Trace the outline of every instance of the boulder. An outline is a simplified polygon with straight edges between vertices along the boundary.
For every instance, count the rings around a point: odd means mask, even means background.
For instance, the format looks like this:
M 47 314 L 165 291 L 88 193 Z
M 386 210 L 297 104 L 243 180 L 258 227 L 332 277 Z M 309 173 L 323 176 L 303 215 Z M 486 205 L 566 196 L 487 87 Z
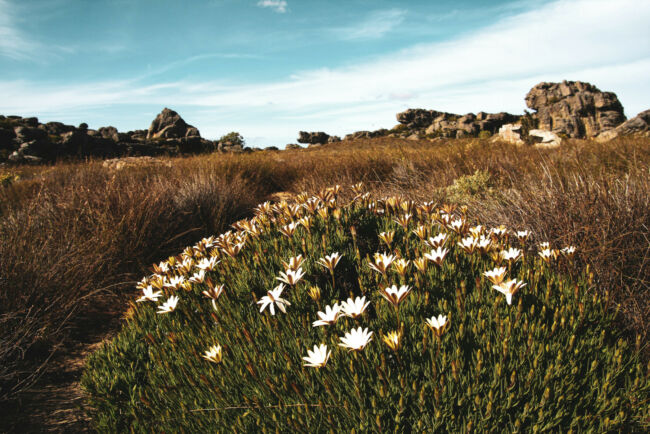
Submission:
M 483 131 L 487 131 L 491 134 L 495 134 L 502 125 L 515 122 L 519 120 L 520 116 L 513 115 L 503 112 L 502 113 L 490 114 L 483 112 L 477 114 L 469 113 L 461 116 L 456 114 L 432 110 L 416 109 L 410 109 L 397 114 L 397 120 L 407 128 L 408 133 L 401 136 L 408 136 L 419 132 L 431 136 L 445 137 L 449 138 L 460 137 L 474 137 Z
M 116 142 L 120 141 L 119 134 L 117 128 L 113 127 L 114 126 L 109 126 L 107 127 L 100 127 L 97 131 L 102 137 L 114 140 Z
M 494 138 L 494 140 L 502 140 L 511 143 L 519 145 L 525 144 L 521 137 L 522 129 L 521 125 L 510 124 L 506 124 L 501 126 L 497 134 Z
M 296 144 L 288 144 L 285 146 L 285 150 L 295 150 L 302 149 L 302 147 L 300 145 Z
M 310 132 L 300 131 L 299 136 L 297 140 L 299 143 L 310 144 L 323 144 L 328 143 L 329 135 L 323 132 Z
M 164 108 L 160 114 L 158 114 L 151 124 L 146 137 L 147 139 L 170 138 L 196 137 L 200 137 L 199 130 L 188 124 L 182 119 L 178 113 L 168 108 Z
M 67 125 L 60 122 L 49 122 L 38 127 L 43 127 L 48 134 L 59 136 L 67 132 L 74 131 L 75 127 L 71 125 Z
M 21 142 L 27 142 L 35 140 L 47 140 L 48 136 L 47 132 L 41 129 L 34 127 L 23 126 L 19 126 L 14 128 L 14 132 L 17 139 Z
M 613 129 L 603 132 L 597 136 L 597 141 L 606 141 L 621 136 L 639 134 L 647 136 L 650 136 L 650 109 L 642 112 Z
M 573 138 L 588 138 L 595 137 L 604 131 L 615 128 L 626 120 L 622 105 L 615 94 L 611 92 L 601 92 L 598 88 L 591 84 L 578 81 L 564 81 L 560 83 L 552 83 L 542 82 L 532 88 L 525 97 L 526 105 L 537 112 L 534 115 L 537 120 L 539 129 L 551 131 L 557 134 Z
M 327 141 L 327 143 L 336 143 L 341 142 L 341 138 L 338 136 L 330 136 Z
M 540 147 L 556 147 L 561 145 L 562 141 L 561 137 L 554 133 L 550 131 L 537 129 L 533 129 L 527 132 L 531 142 L 535 144 Z

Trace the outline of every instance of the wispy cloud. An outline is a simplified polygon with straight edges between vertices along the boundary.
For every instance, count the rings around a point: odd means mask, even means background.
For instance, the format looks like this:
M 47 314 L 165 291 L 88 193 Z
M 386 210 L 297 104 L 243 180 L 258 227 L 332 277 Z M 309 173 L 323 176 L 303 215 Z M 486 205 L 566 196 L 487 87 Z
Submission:
M 286 13 L 287 11 L 288 5 L 287 1 L 283 0 L 261 0 L 257 2 L 257 6 L 265 8 L 270 8 L 278 13 Z
M 294 140 L 298 130 L 323 130 L 337 135 L 357 130 L 390 127 L 395 124 L 395 113 L 410 107 L 423 107 L 461 113 L 483 110 L 521 113 L 525 107 L 523 96 L 538 81 L 556 81 L 567 79 L 590 81 L 602 89 L 617 92 L 629 117 L 647 108 L 650 97 L 650 29 L 650 2 L 637 0 L 561 0 L 535 10 L 517 14 L 466 36 L 442 43 L 424 44 L 370 61 L 337 69 L 321 69 L 297 73 L 281 81 L 226 85 L 222 82 L 161 82 L 145 86 L 140 82 L 128 81 L 59 86 L 29 82 L 0 82 L 0 113 L 47 115 L 52 120 L 62 119 L 70 113 L 80 113 L 87 117 L 97 112 L 103 124 L 111 123 L 123 130 L 146 127 L 163 105 L 175 108 L 206 137 L 217 137 L 231 130 L 239 131 L 246 137 L 256 137 L 254 145 L 272 144 L 280 145 Z M 151 111 L 141 118 L 119 113 L 128 111 L 113 109 L 113 118 L 107 118 L 105 109 L 110 108 L 138 107 L 139 112 Z M 82 116 L 76 122 L 89 121 Z
M 17 25 L 16 11 L 12 4 L 7 0 L 0 0 L 0 55 L 17 60 L 27 60 L 31 59 L 34 53 L 39 47 L 37 43 L 33 41 L 22 32 Z
M 359 23 L 355 23 L 349 26 L 336 28 L 331 30 L 342 39 L 348 40 L 359 39 L 376 39 L 381 37 L 392 30 L 403 22 L 407 13 L 405 10 L 397 9 L 390 9 L 372 12 L 366 19 Z

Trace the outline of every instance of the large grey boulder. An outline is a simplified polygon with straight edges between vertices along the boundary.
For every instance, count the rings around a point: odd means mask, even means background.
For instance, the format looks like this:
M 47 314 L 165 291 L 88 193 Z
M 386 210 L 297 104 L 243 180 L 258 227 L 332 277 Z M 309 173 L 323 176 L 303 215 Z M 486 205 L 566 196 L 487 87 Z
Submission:
M 526 96 L 525 100 L 528 107 L 537 111 L 534 115 L 537 120 L 539 129 L 546 130 L 573 138 L 588 138 L 595 137 L 604 131 L 613 129 L 625 121 L 625 117 L 622 106 L 616 95 L 611 92 L 603 92 L 591 84 L 578 81 L 564 81 L 560 83 L 542 82 L 532 88 Z
M 160 114 L 159 113 L 150 125 L 146 139 L 171 138 L 200 137 L 200 134 L 197 128 L 187 124 L 178 113 L 168 108 L 164 108 Z

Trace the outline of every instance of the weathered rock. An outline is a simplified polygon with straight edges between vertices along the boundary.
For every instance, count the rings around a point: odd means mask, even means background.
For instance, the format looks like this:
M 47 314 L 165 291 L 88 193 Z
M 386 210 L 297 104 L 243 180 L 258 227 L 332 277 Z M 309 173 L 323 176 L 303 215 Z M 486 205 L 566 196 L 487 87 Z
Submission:
M 639 135 L 650 136 L 650 109 L 642 112 L 613 129 L 603 132 L 597 136 L 597 141 L 606 141 L 620 136 L 631 135 Z
M 164 108 L 161 113 L 157 115 L 149 128 L 146 139 L 169 138 L 200 137 L 199 130 L 188 124 L 182 119 L 178 113 L 168 108 Z
M 612 129 L 624 122 L 625 118 L 623 108 L 616 95 L 611 92 L 602 92 L 596 87 L 588 83 L 567 81 L 559 83 L 552 83 L 542 82 L 532 88 L 527 94 L 525 99 L 528 107 L 536 111 L 535 116 L 538 122 L 539 129 L 546 130 L 573 138 L 589 138 L 594 137 L 606 130 Z
M 327 141 L 327 143 L 337 143 L 341 141 L 341 138 L 338 136 L 330 136 Z
M 48 134 L 55 135 L 59 136 L 67 132 L 74 131 L 75 127 L 71 125 L 67 125 L 60 122 L 49 122 L 38 127 L 43 127 Z
M 120 141 L 117 128 L 116 128 L 112 126 L 107 126 L 109 127 L 100 127 L 97 131 L 102 137 L 106 138 L 111 139 L 117 142 Z
M 561 145 L 562 141 L 561 137 L 554 133 L 550 131 L 537 129 L 534 129 L 527 132 L 531 142 L 541 147 L 556 147 Z
M 288 144 L 285 146 L 285 150 L 295 150 L 302 149 L 302 147 L 300 145 L 296 144 Z
M 509 124 L 504 124 L 499 130 L 497 134 L 492 140 L 502 140 L 511 143 L 519 145 L 525 144 L 521 137 L 522 129 L 521 125 Z
M 297 140 L 299 143 L 310 144 L 323 144 L 328 143 L 329 135 L 323 132 L 310 132 L 300 131 L 299 136 Z
M 14 131 L 17 139 L 21 142 L 27 142 L 35 140 L 44 140 L 48 138 L 47 132 L 41 129 L 34 127 L 22 126 L 14 127 Z
M 408 136 L 418 132 L 431 136 L 446 137 L 452 138 L 458 137 L 478 136 L 479 132 L 486 131 L 494 135 L 503 124 L 515 122 L 519 119 L 519 116 L 504 113 L 490 114 L 483 112 L 477 114 L 469 113 L 461 116 L 456 114 L 432 110 L 416 109 L 410 109 L 397 114 L 397 120 L 403 125 L 407 127 L 407 132 L 403 132 L 401 136 Z

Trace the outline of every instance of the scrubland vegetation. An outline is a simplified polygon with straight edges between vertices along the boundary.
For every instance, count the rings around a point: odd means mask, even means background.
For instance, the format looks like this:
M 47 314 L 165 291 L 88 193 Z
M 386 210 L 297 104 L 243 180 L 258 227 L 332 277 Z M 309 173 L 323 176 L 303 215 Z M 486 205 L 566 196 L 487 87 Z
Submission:
M 117 170 L 96 162 L 2 169 L 1 206 L 0 397 L 6 402 L 19 396 L 46 372 L 53 352 L 64 353 L 74 336 L 102 326 L 103 318 L 124 314 L 130 300 L 143 295 L 134 286 L 161 261 L 208 236 L 223 233 L 234 222 L 253 215 L 255 206 L 281 192 L 314 194 L 331 185 L 342 185 L 341 206 L 355 196 L 349 186 L 361 181 L 375 199 L 396 195 L 404 199 L 464 205 L 467 224 L 531 231 L 530 247 L 547 240 L 554 249 L 572 245 L 578 250 L 573 260 L 544 266 L 533 249 L 508 274 L 528 284 L 513 299 L 512 306 L 480 276 L 494 259 L 461 253 L 452 234 L 448 262 L 417 279 L 413 266 L 403 282 L 393 273 L 385 283 L 367 267 L 368 255 L 390 249 L 379 245 L 378 232 L 396 230 L 396 253 L 411 260 L 424 253 L 415 236 L 392 221 L 397 215 L 364 214 L 353 205 L 341 212 L 344 225 L 333 216 L 316 216 L 312 238 L 301 229 L 302 237 L 320 247 L 307 250 L 278 233 L 244 245 L 241 270 L 223 256 L 224 268 L 211 278 L 227 286 L 215 307 L 201 295 L 203 283 L 188 291 L 179 290 L 178 311 L 158 315 L 153 304 L 132 306 L 124 332 L 92 359 L 85 382 L 97 410 L 95 422 L 106 429 L 161 419 L 194 429 L 207 419 L 223 421 L 224 427 L 299 426 L 318 416 L 323 428 L 352 426 L 361 418 L 371 426 L 400 427 L 428 419 L 435 429 L 435 399 L 448 402 L 439 410 L 456 415 L 454 425 L 465 430 L 477 408 L 485 415 L 490 401 L 493 421 L 514 428 L 569 427 L 575 410 L 580 415 L 575 428 L 643 430 L 647 425 L 648 372 L 647 351 L 650 239 L 650 141 L 627 138 L 604 144 L 576 140 L 558 149 L 522 148 L 480 140 L 437 142 L 378 139 L 347 142 L 301 151 L 211 155 L 170 160 L 171 165 L 145 165 Z M 302 252 L 309 262 L 304 287 L 287 289 L 288 314 L 260 315 L 253 303 L 271 289 L 283 261 Z M 366 296 L 372 305 L 366 318 L 357 323 L 346 318 L 331 331 L 310 331 L 316 311 L 349 295 Z M 334 349 L 341 335 L 352 327 L 365 326 L 376 333 L 366 351 L 356 355 Z M 412 286 L 400 323 L 378 291 L 384 284 Z M 318 370 L 303 368 L 301 359 L 314 344 L 326 343 L 332 351 L 330 364 Z M 424 327 L 424 316 L 449 315 L 451 325 L 439 340 Z M 315 261 L 336 251 L 345 254 L 333 280 Z M 381 341 L 381 334 L 403 330 L 404 347 L 395 353 Z M 222 363 L 211 363 L 200 355 L 214 345 L 223 345 Z M 121 367 L 115 385 L 102 380 L 108 361 Z M 248 407 L 216 416 L 214 411 L 187 413 L 193 409 L 227 406 Z M 259 273 L 253 271 L 256 249 L 271 248 Z M 284 346 L 263 358 L 243 349 L 260 351 L 279 339 Z M 249 341 L 219 314 L 243 323 L 255 345 Z M 481 349 L 480 384 L 468 383 Z M 320 305 L 308 297 L 308 287 L 314 284 L 322 290 Z M 325 412 L 326 406 L 346 398 L 352 407 Z M 364 229 L 356 246 L 351 239 L 350 224 Z M 559 347 L 583 350 L 578 358 L 567 352 L 557 361 Z M 486 321 L 485 337 L 473 329 L 478 317 Z M 539 331 L 529 346 L 530 329 L 514 327 L 525 323 Z M 432 236 L 444 229 L 439 222 L 428 222 Z M 156 412 L 165 405 L 178 409 L 181 415 Z M 228 390 L 239 390 L 238 400 L 225 402 Z M 400 378 L 400 364 L 418 365 Z M 143 363 L 137 372 L 125 365 L 136 359 Z M 377 401 L 354 398 L 355 388 Z M 113 409 L 123 403 L 130 410 L 118 416 Z M 248 367 L 247 357 L 270 365 Z M 281 341 L 291 327 L 296 338 Z M 314 408 L 291 407 L 287 404 L 315 404 Z M 147 362 L 160 356 L 169 365 Z M 401 404 L 397 390 L 409 390 Z M 422 387 L 414 382 L 422 369 Z M 260 410 L 261 403 L 280 408 Z M 508 418 L 510 408 L 522 417 Z M 154 335 L 153 324 L 165 324 Z M 185 338 L 179 327 L 191 330 Z

